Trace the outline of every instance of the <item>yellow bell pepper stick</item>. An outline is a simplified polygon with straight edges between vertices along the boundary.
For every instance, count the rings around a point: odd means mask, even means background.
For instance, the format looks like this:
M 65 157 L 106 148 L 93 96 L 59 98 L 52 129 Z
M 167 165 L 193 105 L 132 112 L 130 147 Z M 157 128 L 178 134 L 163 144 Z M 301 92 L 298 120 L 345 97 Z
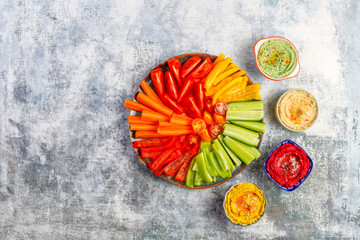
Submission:
M 232 88 L 224 92 L 223 94 L 234 94 L 238 91 L 242 89 L 245 89 L 246 86 L 248 81 L 248 77 L 247 76 L 243 77 L 241 77 L 241 82 L 240 82 Z
M 225 56 L 222 52 L 216 59 L 213 63 L 213 65 L 214 67 L 217 63 L 222 61 L 225 57 Z
M 206 91 L 205 94 L 207 96 L 209 96 L 213 95 L 219 90 L 225 86 L 227 86 L 225 85 L 234 79 L 232 77 L 228 77 L 224 79 L 219 83 L 219 84 L 209 89 L 209 91 Z
M 223 71 L 225 72 L 235 67 L 239 67 L 234 63 L 233 63 L 229 64 L 229 66 Z
M 205 86 L 206 90 L 209 90 L 217 76 L 222 73 L 227 66 L 232 62 L 232 60 L 231 58 L 227 58 L 217 64 L 213 68 L 206 78 L 205 82 Z
M 240 68 L 238 67 L 234 67 L 236 68 L 233 68 L 227 71 L 225 71 L 222 73 L 214 80 L 213 85 L 217 85 L 220 81 L 234 73 L 240 70 Z
M 240 70 L 242 71 L 237 72 L 230 76 L 231 77 L 234 79 L 238 77 L 244 76 L 246 73 L 246 71 L 244 70 Z
M 252 93 L 256 92 L 260 90 L 260 84 L 258 83 L 250 85 L 249 85 L 244 89 L 237 89 L 239 90 L 234 93 L 230 94 L 225 93 L 219 97 L 219 102 L 226 103 L 236 101 L 236 100 L 249 94 Z
M 229 89 L 233 86 L 240 82 L 241 82 L 241 78 L 237 78 L 231 81 L 231 82 L 227 84 L 217 92 L 214 96 L 212 100 L 213 105 L 215 105 L 219 96 L 224 92 Z
M 233 101 L 246 101 L 257 100 L 261 100 L 261 97 L 258 91 L 257 92 L 251 93 L 242 97 L 236 99 Z

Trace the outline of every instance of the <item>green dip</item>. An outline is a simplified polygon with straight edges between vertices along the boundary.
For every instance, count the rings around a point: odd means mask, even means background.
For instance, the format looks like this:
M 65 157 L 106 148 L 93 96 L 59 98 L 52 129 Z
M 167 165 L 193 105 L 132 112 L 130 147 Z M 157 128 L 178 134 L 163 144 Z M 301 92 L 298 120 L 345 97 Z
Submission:
M 263 43 L 260 48 L 257 59 L 259 66 L 264 73 L 269 76 L 275 78 L 282 78 L 287 76 L 292 73 L 296 66 L 297 60 L 297 54 L 294 48 L 291 44 L 284 40 L 270 40 Z

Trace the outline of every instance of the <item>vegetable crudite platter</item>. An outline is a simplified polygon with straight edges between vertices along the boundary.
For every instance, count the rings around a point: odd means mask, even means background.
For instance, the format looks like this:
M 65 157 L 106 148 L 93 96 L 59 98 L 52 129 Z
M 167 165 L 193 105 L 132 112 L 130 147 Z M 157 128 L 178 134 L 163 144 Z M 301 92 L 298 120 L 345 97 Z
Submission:
M 126 99 L 125 108 L 131 109 L 128 117 L 130 138 L 134 149 L 141 162 L 156 175 L 173 184 L 187 188 L 200 189 L 213 187 L 223 183 L 240 173 L 254 160 L 260 157 L 259 147 L 265 130 L 263 103 L 259 94 L 260 86 L 259 82 L 254 84 L 243 69 L 236 65 L 230 57 L 225 57 L 222 53 L 218 56 L 202 53 L 191 53 L 173 57 L 159 64 L 150 71 L 140 84 L 132 100 Z

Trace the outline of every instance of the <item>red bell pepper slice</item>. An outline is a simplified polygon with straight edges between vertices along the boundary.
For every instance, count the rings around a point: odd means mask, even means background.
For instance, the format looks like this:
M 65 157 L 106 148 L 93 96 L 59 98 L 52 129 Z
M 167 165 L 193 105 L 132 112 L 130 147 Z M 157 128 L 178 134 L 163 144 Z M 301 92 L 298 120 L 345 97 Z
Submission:
M 171 138 L 170 137 L 167 137 L 163 138 L 157 138 L 149 140 L 146 140 L 134 141 L 132 145 L 133 148 L 153 147 L 162 145 L 170 141 Z
M 165 86 L 168 92 L 172 99 L 177 100 L 179 96 L 178 95 L 178 88 L 177 86 L 174 78 L 170 71 L 166 71 L 165 74 Z
M 187 135 L 183 134 L 183 135 L 178 136 L 179 142 L 182 143 L 186 140 Z
M 199 134 L 203 132 L 206 128 L 206 124 L 204 120 L 200 118 L 195 118 L 192 122 L 192 126 L 195 133 L 199 133 Z
M 212 103 L 212 99 L 208 98 L 206 102 L 206 105 L 205 106 L 207 111 L 211 113 L 215 112 L 214 111 L 214 105 Z
M 219 124 L 225 124 L 226 122 L 226 117 L 222 115 L 216 114 L 218 113 L 214 113 L 213 116 L 214 121 Z
M 150 158 L 159 156 L 164 151 L 157 151 L 151 152 L 145 151 L 141 151 L 141 157 L 144 158 Z
M 191 158 L 182 165 L 177 173 L 174 178 L 176 180 L 182 182 L 184 181 L 187 175 L 189 168 L 190 167 L 192 158 Z
M 165 93 L 162 98 L 163 103 L 170 108 L 176 113 L 178 114 L 182 114 L 185 113 L 185 109 L 179 104 L 172 99 L 169 95 L 170 94 Z
M 189 58 L 182 66 L 180 70 L 180 77 L 183 79 L 185 79 L 187 75 L 189 75 L 192 70 L 194 70 L 197 65 L 201 62 L 201 58 L 197 56 L 192 56 L 194 57 Z
M 160 176 L 163 172 L 165 167 L 166 167 L 166 165 L 170 163 L 182 155 L 182 153 L 180 149 L 175 150 L 164 162 L 162 162 L 161 166 L 157 168 L 154 172 L 154 173 L 156 176 Z
M 167 165 L 164 169 L 164 173 L 169 176 L 173 176 L 185 162 L 190 161 L 191 161 L 192 157 L 193 157 L 197 154 L 199 147 L 199 143 L 197 143 L 191 150 L 186 152 L 186 153 L 175 160 Z
M 182 105 L 185 109 L 186 114 L 191 117 L 194 118 L 200 118 L 202 117 L 202 113 L 200 109 L 196 103 L 196 102 L 193 96 L 189 95 L 191 96 L 186 97 L 184 100 Z
M 183 82 L 182 88 L 180 92 L 179 97 L 177 102 L 179 103 L 183 101 L 182 100 L 192 92 L 194 88 L 195 82 L 196 81 L 189 78 L 186 78 L 184 84 Z
M 221 133 L 222 129 L 221 125 L 216 123 L 215 123 L 209 126 L 209 132 L 211 137 L 215 138 Z
M 149 162 L 148 164 L 149 168 L 153 171 L 164 165 L 163 163 L 168 159 L 173 152 L 181 147 L 180 143 L 178 142 L 176 142 L 175 146 L 173 146 L 167 149 L 153 161 Z
M 203 114 L 203 118 L 206 124 L 209 125 L 213 124 L 213 120 L 212 116 L 209 112 L 205 110 Z
M 195 97 L 197 103 L 201 110 L 204 110 L 205 106 L 205 101 L 206 99 L 204 89 L 204 82 L 202 81 L 198 81 L 195 85 L 194 89 Z
M 227 108 L 227 104 L 225 103 L 216 103 L 214 107 L 215 114 L 216 113 L 220 115 L 226 115 Z
M 160 98 L 165 92 L 165 88 L 164 83 L 163 70 L 161 68 L 157 68 L 159 69 L 152 70 L 150 74 L 152 81 L 156 91 Z
M 202 63 L 198 65 L 195 70 L 194 70 L 186 77 L 193 79 L 200 79 L 204 77 L 209 74 L 213 67 L 213 64 L 209 58 L 206 58 L 205 60 L 201 62 Z
M 176 135 L 175 137 L 172 137 L 170 142 L 166 144 L 160 145 L 162 146 L 151 147 L 141 148 L 141 151 L 148 152 L 154 152 L 164 150 L 168 148 L 173 146 L 175 143 L 177 139 Z
M 182 80 L 180 76 L 181 63 L 180 63 L 179 59 L 175 58 L 173 58 L 168 61 L 168 65 L 171 72 L 175 78 L 178 85 L 180 88 L 182 85 Z

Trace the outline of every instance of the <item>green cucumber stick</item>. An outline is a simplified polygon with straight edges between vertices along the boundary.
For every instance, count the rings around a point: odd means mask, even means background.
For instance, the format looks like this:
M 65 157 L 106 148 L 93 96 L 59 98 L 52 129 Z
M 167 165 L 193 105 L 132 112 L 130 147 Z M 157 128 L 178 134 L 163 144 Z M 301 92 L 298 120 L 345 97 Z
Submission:
M 231 121 L 231 123 L 245 128 L 251 130 L 263 133 L 265 133 L 266 127 L 266 123 L 259 122 L 247 121 Z
M 255 110 L 263 110 L 263 101 L 261 100 L 259 101 L 243 101 L 231 102 L 227 104 L 228 109 L 226 110 L 234 111 L 238 111 Z
M 236 166 L 240 166 L 242 162 L 241 161 L 226 145 L 224 142 L 224 137 L 221 133 L 218 137 L 219 140 L 222 145 L 230 157 L 233 161 Z
M 239 142 L 227 136 L 224 139 L 225 144 L 246 164 L 249 165 L 255 158 L 255 156 L 254 156 L 244 148 L 243 147 Z
M 241 146 L 255 157 L 255 159 L 257 159 L 261 156 L 261 152 L 256 148 L 252 146 L 250 146 L 241 142 L 238 142 Z
M 259 136 L 259 134 L 254 132 L 243 128 L 235 125 L 234 124 L 230 124 L 226 123 L 224 127 L 223 135 L 231 137 L 246 144 L 253 146 L 257 146 L 260 140 L 258 136 Z M 253 135 L 253 133 L 257 134 L 255 135 Z M 252 133 L 252 134 L 249 133 L 253 132 Z

